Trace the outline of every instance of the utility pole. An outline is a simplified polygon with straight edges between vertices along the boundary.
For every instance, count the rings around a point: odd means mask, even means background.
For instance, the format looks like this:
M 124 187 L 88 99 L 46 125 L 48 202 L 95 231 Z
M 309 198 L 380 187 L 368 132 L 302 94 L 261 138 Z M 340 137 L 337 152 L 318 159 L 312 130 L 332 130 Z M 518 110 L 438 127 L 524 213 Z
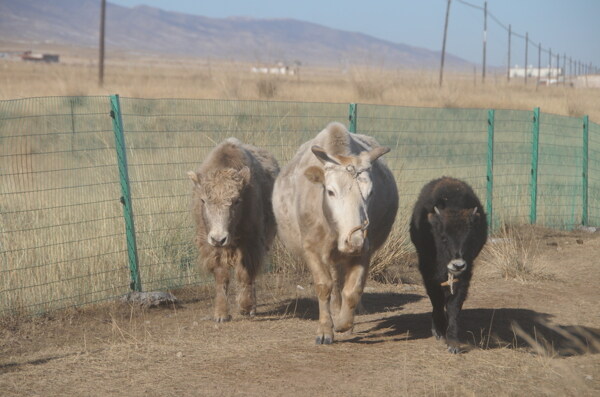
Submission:
M 510 82 L 510 78 L 511 58 L 511 38 L 512 34 L 511 30 L 511 26 L 509 23 L 508 36 L 508 50 L 507 69 L 507 81 Z
M 552 77 L 552 52 L 550 47 L 549 49 L 549 64 L 548 69 L 549 67 L 548 78 L 548 84 L 551 82 L 549 81 Z
M 535 87 L 539 86 L 541 77 L 541 41 L 538 45 L 538 65 L 537 82 L 537 86 Z
M 524 81 L 525 85 L 527 85 L 528 69 L 528 41 L 529 43 L 528 36 L 528 32 L 526 32 L 525 39 L 525 77 Z
M 484 4 L 484 21 L 483 42 L 483 47 L 482 78 L 482 83 L 485 83 L 486 69 L 486 54 L 487 32 L 487 1 L 485 1 Z
M 442 86 L 443 78 L 444 61 L 445 57 L 445 53 L 447 34 L 449 15 L 451 0 L 447 0 L 447 6 L 445 18 L 445 22 L 443 40 L 442 48 L 441 61 L 440 71 L 439 84 L 440 88 Z
M 105 26 L 105 20 L 106 4 L 106 0 L 101 0 L 101 11 L 100 26 L 99 59 L 99 86 L 103 88 L 104 76 L 104 60 Z
M 566 53 L 564 53 L 563 56 L 563 69 L 562 73 L 563 77 L 563 85 L 566 85 L 566 80 L 567 74 L 566 69 L 567 71 L 566 62 Z

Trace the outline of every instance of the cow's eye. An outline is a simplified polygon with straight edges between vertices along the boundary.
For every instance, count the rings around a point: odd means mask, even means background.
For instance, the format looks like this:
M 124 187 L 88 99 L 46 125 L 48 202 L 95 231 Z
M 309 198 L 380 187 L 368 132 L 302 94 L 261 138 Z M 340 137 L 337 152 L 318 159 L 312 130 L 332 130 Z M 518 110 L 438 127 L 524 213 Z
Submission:
M 329 197 L 334 197 L 335 195 L 336 194 L 332 191 L 334 190 L 328 189 L 327 188 L 327 193 Z
M 241 202 L 241 198 L 238 198 L 233 201 L 233 205 L 236 206 L 240 204 Z

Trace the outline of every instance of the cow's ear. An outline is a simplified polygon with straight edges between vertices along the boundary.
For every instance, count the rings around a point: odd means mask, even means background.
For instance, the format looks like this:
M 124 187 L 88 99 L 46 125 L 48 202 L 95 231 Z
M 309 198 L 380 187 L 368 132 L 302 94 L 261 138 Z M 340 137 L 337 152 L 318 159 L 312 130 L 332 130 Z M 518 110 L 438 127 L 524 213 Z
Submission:
M 328 163 L 332 163 L 336 165 L 340 165 L 340 163 L 335 159 L 329 156 L 325 150 L 319 146 L 314 144 L 311 148 L 311 150 L 320 161 L 324 164 Z
M 381 146 L 375 148 L 368 152 L 369 158 L 371 163 L 373 162 L 383 155 L 387 153 L 391 150 L 389 147 L 385 147 Z
M 249 183 L 250 179 L 250 171 L 249 167 L 245 166 L 244 167 L 240 169 L 237 173 L 242 179 L 244 181 L 244 185 L 245 184 Z
M 195 185 L 200 185 L 200 177 L 196 172 L 192 171 L 188 171 L 187 174 L 190 179 L 194 184 Z
M 313 183 L 323 184 L 324 182 L 324 172 L 320 167 L 312 166 L 306 169 L 304 173 L 307 179 Z

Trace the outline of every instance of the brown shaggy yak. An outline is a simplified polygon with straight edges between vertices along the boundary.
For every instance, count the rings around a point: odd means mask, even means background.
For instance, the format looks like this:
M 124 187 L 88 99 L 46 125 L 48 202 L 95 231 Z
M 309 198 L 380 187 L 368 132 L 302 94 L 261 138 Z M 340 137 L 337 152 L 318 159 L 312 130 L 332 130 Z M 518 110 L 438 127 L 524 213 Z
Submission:
M 276 225 L 271 200 L 273 185 L 279 170 L 277 162 L 273 156 L 265 150 L 241 142 L 234 138 L 228 138 L 212 150 L 197 171 L 189 171 L 188 175 L 193 182 L 192 212 L 197 228 L 196 240 L 204 265 L 214 275 L 216 292 L 214 312 L 214 321 L 223 322 L 230 320 L 227 297 L 227 293 L 230 279 L 230 269 L 234 267 L 238 289 L 237 300 L 241 314 L 254 315 L 256 308 L 256 298 L 254 282 L 276 233 Z

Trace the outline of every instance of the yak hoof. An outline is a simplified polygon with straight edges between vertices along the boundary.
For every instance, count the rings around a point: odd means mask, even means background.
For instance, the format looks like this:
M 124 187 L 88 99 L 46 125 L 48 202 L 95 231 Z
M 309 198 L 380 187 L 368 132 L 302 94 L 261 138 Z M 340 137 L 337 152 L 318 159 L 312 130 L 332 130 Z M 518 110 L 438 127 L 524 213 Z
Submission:
M 440 340 L 443 336 L 442 334 L 438 332 L 435 328 L 432 328 L 432 335 L 437 339 L 435 340 Z
M 457 345 L 448 345 L 447 348 L 448 352 L 452 354 L 459 354 L 462 352 L 459 346 Z
M 228 322 L 231 320 L 231 316 L 229 315 L 222 315 L 224 316 L 219 316 L 215 317 L 214 321 L 218 323 L 223 323 Z
M 256 313 L 256 312 L 254 308 L 250 310 L 249 311 L 244 309 L 242 309 L 240 310 L 240 314 L 245 316 L 254 317 Z
M 320 335 L 316 337 L 315 342 L 318 345 L 329 345 L 333 343 L 333 337 L 329 335 Z

